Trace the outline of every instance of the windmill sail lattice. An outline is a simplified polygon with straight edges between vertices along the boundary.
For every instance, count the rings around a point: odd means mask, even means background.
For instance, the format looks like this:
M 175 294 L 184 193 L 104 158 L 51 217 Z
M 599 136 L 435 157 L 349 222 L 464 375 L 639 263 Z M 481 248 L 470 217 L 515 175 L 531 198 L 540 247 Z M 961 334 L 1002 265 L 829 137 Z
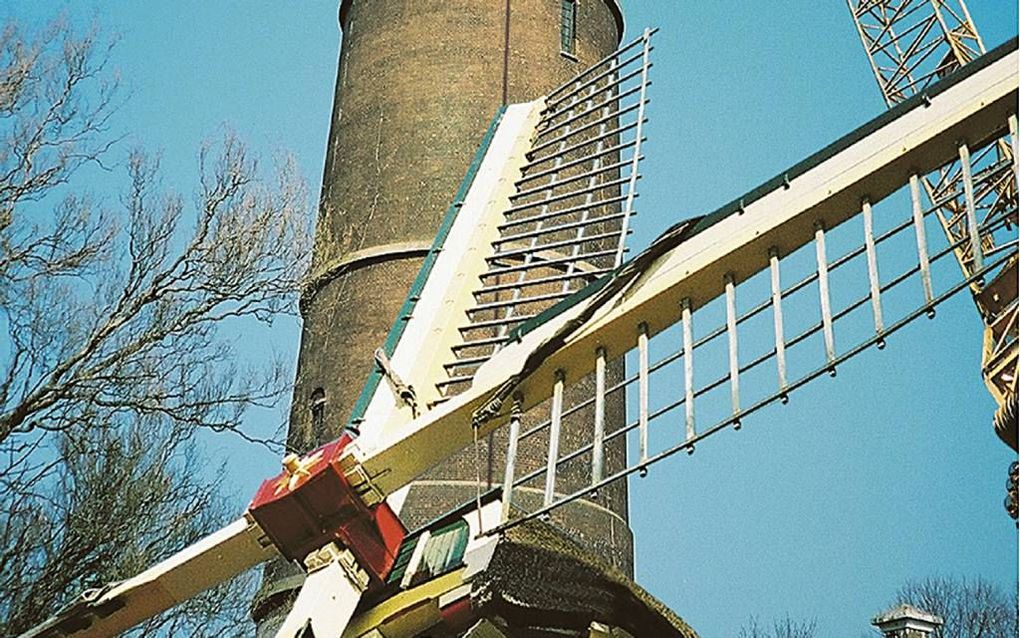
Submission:
M 940 304 L 1017 262 L 1018 238 L 984 243 L 1017 217 L 1017 39 L 990 52 L 741 197 L 704 217 L 681 221 L 640 254 L 540 315 L 518 324 L 463 391 L 416 415 L 379 388 L 365 414 L 366 435 L 353 442 L 348 436 L 327 446 L 336 454 L 290 487 L 297 475 L 287 472 L 262 484 L 273 498 L 256 502 L 245 517 L 134 578 L 97 591 L 23 636 L 32 637 L 105 635 L 138 622 L 277 553 L 294 553 L 310 541 L 303 535 L 296 544 L 271 541 L 300 517 L 258 518 L 259 508 L 285 502 L 288 508 L 304 508 L 315 478 L 329 477 L 336 490 L 322 493 L 323 517 L 314 521 L 372 522 L 329 507 L 346 502 L 354 510 L 379 513 L 384 499 L 481 437 L 509 423 L 511 447 L 546 432 L 550 452 L 544 469 L 518 473 L 512 461 L 507 467 L 501 524 L 479 518 L 476 530 L 490 536 L 592 494 L 742 425 L 768 406 L 785 402 L 801 387 L 829 374 L 920 318 L 933 315 Z M 507 172 L 536 158 L 523 158 L 539 114 L 532 104 L 507 108 L 487 142 L 490 146 L 449 235 L 468 238 L 493 205 L 505 213 L 502 180 Z M 403 377 L 420 385 L 428 359 L 422 350 L 445 325 L 442 295 L 427 294 L 431 283 L 445 290 L 462 278 L 457 268 L 470 256 L 436 249 L 436 264 L 421 290 L 421 302 L 433 304 L 411 317 L 391 361 Z M 958 162 L 967 234 L 948 241 L 935 231 L 940 202 L 925 201 L 923 177 Z M 592 405 L 590 438 L 576 446 L 556 435 L 564 419 Z M 509 519 L 517 488 L 537 479 L 544 483 L 542 506 Z M 1002 215 L 978 216 L 981 185 L 1008 183 L 1015 195 L 1002 198 Z M 613 430 L 603 417 L 608 396 L 622 394 L 634 399 L 632 420 Z M 628 464 L 617 471 L 605 468 L 603 449 L 623 437 L 636 441 Z M 563 488 L 562 468 L 578 460 L 591 464 L 590 480 L 581 489 Z M 323 559 L 343 579 L 365 566 L 340 551 Z M 967 244 L 980 256 L 980 266 L 962 271 L 951 259 Z M 522 431 L 521 413 L 549 404 L 549 418 Z M 632 373 L 616 383 L 604 371 L 631 362 Z M 311 574 L 323 550 L 340 549 L 332 541 L 304 558 Z M 1008 157 L 990 152 L 1006 134 L 1014 152 Z M 570 390 L 594 374 L 594 396 Z M 573 243 L 609 241 L 595 230 Z M 324 525 L 312 531 L 330 538 L 337 530 Z M 626 171 L 600 185 L 637 176 Z M 617 241 L 626 234 L 622 216 L 616 229 Z M 324 448 L 306 458 L 313 466 Z M 336 606 L 316 606 L 327 615 Z M 608 145 L 624 143 L 606 135 Z M 980 166 L 966 159 L 983 156 Z
M 925 200 L 921 176 L 969 156 L 989 157 L 1015 116 L 1015 40 L 987 55 L 980 63 L 930 87 L 927 95 L 914 98 L 700 221 L 690 231 L 681 226 L 599 284 L 602 289 L 562 302 L 555 317 L 523 324 L 507 347 L 478 372 L 472 392 L 459 407 L 473 406 L 476 423 L 481 415 L 509 420 L 511 436 L 504 505 L 512 500 L 515 489 L 538 480 L 545 483 L 543 506 L 492 530 L 498 532 L 595 492 L 729 429 L 819 377 L 835 373 L 841 365 L 921 317 L 934 316 L 938 305 L 1012 263 L 1017 253 L 1016 237 L 982 251 L 982 267 L 966 274 L 952 263 L 961 246 L 1001 231 L 1016 214 L 1016 197 L 1005 198 L 1003 215 L 977 218 L 978 183 L 1017 182 L 1017 165 L 1011 158 L 999 156 L 977 170 L 963 162 L 960 169 L 970 233 L 947 243 L 932 229 L 940 205 Z M 512 465 L 513 449 L 531 437 L 548 433 L 549 461 L 546 467 L 518 475 Z M 571 449 L 561 447 L 558 432 L 563 419 L 594 406 L 591 441 Z M 633 418 L 620 429 L 605 432 L 601 410 L 609 397 L 623 395 L 636 399 Z M 637 443 L 629 465 L 607 474 L 601 466 L 604 446 L 624 436 Z M 581 490 L 560 490 L 557 471 L 579 460 L 592 464 L 592 483 Z M 523 431 L 519 414 L 551 399 L 548 419 Z M 606 383 L 604 369 L 627 357 L 637 369 L 620 383 Z M 571 386 L 594 372 L 597 394 L 570 402 Z M 521 359 L 528 362 L 508 383 L 504 379 Z
M 646 111 L 653 29 L 649 31 L 546 96 L 531 147 L 501 223 L 478 288 L 473 291 L 474 303 L 460 329 L 464 341 L 453 347 L 452 359 L 443 366 L 448 376 L 437 383 L 445 396 L 452 396 L 469 385 L 475 371 L 505 344 L 512 329 L 611 270 L 621 262 L 634 208 Z

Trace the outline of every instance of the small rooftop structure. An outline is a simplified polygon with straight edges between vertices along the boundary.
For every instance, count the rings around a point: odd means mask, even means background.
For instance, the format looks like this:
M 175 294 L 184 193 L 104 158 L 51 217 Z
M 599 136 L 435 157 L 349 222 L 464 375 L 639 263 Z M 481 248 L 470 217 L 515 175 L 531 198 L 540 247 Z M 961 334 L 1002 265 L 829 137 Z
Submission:
M 872 619 L 872 624 L 878 628 L 886 638 L 924 638 L 931 635 L 937 628 L 943 625 L 943 618 L 921 610 L 907 604 L 901 604 L 879 615 Z

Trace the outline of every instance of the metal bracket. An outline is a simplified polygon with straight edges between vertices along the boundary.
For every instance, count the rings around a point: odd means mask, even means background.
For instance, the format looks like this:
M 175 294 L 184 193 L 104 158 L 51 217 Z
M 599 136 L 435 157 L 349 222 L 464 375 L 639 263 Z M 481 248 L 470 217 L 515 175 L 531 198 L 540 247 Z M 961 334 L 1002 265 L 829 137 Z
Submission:
M 308 574 L 290 613 L 277 633 L 275 638 L 306 638 L 310 636 L 340 636 L 353 615 L 362 594 L 368 586 L 369 574 L 359 566 L 352 552 L 336 543 L 331 543 L 307 555 L 304 561 Z
M 304 561 L 305 567 L 308 574 L 313 573 L 335 562 L 341 566 L 352 583 L 364 590 L 368 587 L 370 581 L 368 573 L 359 565 L 354 555 L 349 549 L 333 542 L 309 554 Z
M 363 466 L 353 453 L 353 446 L 339 460 L 341 470 L 351 488 L 369 508 L 383 502 L 387 495 L 377 488 Z
M 416 394 L 413 386 L 404 383 L 401 378 L 394 369 L 390 360 L 385 351 L 381 348 L 377 348 L 374 354 L 375 362 L 380 368 L 383 374 L 395 395 L 406 405 L 411 408 L 412 414 L 412 418 L 416 418 L 419 414 Z

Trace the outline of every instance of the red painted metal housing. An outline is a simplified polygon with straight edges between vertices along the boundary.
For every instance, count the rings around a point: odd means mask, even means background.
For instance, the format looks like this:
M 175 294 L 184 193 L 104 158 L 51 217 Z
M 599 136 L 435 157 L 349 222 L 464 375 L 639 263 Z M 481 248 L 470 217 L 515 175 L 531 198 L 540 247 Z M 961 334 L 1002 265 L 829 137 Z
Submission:
M 442 619 L 443 627 L 448 630 L 460 632 L 468 629 L 477 621 L 478 616 L 473 610 L 470 596 L 465 595 L 464 597 L 457 600 L 440 609 L 440 615 Z
M 341 469 L 339 462 L 345 448 L 353 439 L 346 435 L 313 451 L 300 461 L 301 471 L 294 473 L 286 472 L 262 482 L 248 510 L 284 556 L 292 560 L 302 560 L 310 553 L 336 540 L 352 551 L 359 563 L 369 574 L 373 585 L 381 585 L 392 567 L 406 530 L 396 515 L 385 502 L 369 508 L 351 488 Z

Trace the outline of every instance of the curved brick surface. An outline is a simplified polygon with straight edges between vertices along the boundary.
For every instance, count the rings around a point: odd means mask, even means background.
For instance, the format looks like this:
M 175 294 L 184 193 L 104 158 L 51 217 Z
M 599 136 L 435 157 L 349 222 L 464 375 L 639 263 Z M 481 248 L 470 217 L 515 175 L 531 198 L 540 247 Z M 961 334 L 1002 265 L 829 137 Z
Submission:
M 290 443 L 301 448 L 335 437 L 346 422 L 373 364 L 372 351 L 382 343 L 421 264 L 421 256 L 405 252 L 390 260 L 382 257 L 337 268 L 354 251 L 386 252 L 387 246 L 430 242 L 503 96 L 504 56 L 504 2 L 493 0 L 344 0 L 340 9 L 343 37 L 316 235 L 314 273 L 332 273 L 319 281 L 315 292 L 303 301 L 304 322 L 291 420 Z M 619 43 L 622 18 L 615 0 L 587 0 L 578 3 L 576 60 L 560 54 L 560 0 L 511 0 L 510 48 L 507 85 L 509 102 L 529 101 L 543 95 L 613 51 Z M 623 517 L 593 507 L 575 508 L 590 513 L 575 526 L 591 539 L 602 515 L 616 542 L 607 556 L 626 570 L 631 562 L 631 535 L 625 524 L 626 492 L 624 487 L 611 498 Z M 457 505 L 425 492 L 407 506 L 422 516 Z M 327 394 L 321 429 L 314 427 L 309 397 L 320 386 Z M 447 478 L 474 478 L 474 465 L 459 460 L 450 464 Z M 273 604 L 258 604 L 259 616 L 274 616 Z M 270 622 L 260 625 L 259 635 L 270 631 Z

